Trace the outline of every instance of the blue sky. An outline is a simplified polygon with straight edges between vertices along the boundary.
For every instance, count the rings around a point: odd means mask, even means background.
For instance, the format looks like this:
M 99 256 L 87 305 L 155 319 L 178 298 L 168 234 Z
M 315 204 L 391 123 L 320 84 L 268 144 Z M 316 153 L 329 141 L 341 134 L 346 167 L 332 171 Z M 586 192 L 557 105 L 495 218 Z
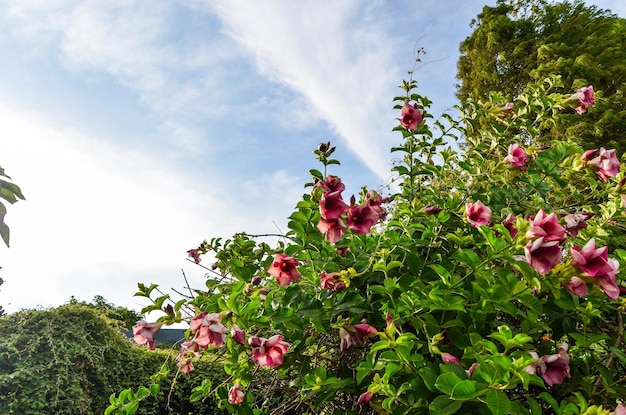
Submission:
M 145 303 L 133 297 L 137 282 L 160 283 L 164 289 L 183 287 L 182 268 L 194 287 L 202 287 L 204 271 L 186 261 L 185 252 L 206 238 L 229 236 L 238 231 L 260 233 L 284 231 L 287 217 L 302 193 L 310 168 L 317 167 L 311 152 L 320 142 L 331 140 L 343 165 L 333 170 L 354 193 L 362 186 L 378 188 L 389 182 L 391 159 L 389 148 L 400 140 L 391 130 L 397 123 L 391 100 L 412 64 L 415 44 L 426 49 L 423 66 L 416 73 L 421 93 L 432 98 L 434 115 L 455 104 L 454 89 L 458 44 L 472 32 L 469 24 L 485 3 L 472 0 L 377 1 L 349 0 L 334 2 L 304 1 L 160 1 L 0 0 L 0 132 L 0 164 L 23 190 L 27 200 L 10 207 L 6 220 L 11 228 L 11 248 L 0 247 L 0 275 L 6 282 L 0 289 L 0 304 L 10 312 L 23 308 L 60 305 L 73 296 L 86 301 L 100 294 L 113 303 L 139 309 Z M 626 5 L 619 0 L 588 1 L 626 17 Z

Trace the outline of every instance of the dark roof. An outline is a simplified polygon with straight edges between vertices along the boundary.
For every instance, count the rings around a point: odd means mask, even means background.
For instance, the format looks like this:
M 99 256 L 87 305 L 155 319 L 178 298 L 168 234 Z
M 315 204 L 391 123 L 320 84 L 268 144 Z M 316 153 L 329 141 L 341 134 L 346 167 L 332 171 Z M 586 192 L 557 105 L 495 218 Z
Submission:
M 183 340 L 184 340 L 185 336 L 186 329 L 168 328 L 162 328 L 153 336 L 158 344 L 174 344 Z M 133 338 L 133 334 L 132 330 L 128 329 L 121 329 L 121 331 L 127 338 L 131 339 Z

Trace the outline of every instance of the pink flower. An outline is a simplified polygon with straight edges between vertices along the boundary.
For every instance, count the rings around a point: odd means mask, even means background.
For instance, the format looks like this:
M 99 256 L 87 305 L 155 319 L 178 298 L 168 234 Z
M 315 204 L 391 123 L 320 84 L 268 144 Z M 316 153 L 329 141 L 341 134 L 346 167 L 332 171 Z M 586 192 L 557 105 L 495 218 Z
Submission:
M 373 190 L 369 190 L 366 195 L 366 203 L 373 207 L 379 215 L 379 220 L 384 220 L 388 213 L 386 209 L 381 205 L 384 203 L 388 203 L 390 199 L 387 197 L 383 198 L 379 193 Z
M 175 359 L 177 363 L 176 364 L 180 371 L 184 373 L 188 373 L 192 371 L 194 368 L 192 361 L 190 357 L 183 353 L 181 353 Z
M 571 278 L 570 282 L 565 285 L 566 289 L 576 295 L 582 297 L 587 295 L 588 289 L 585 281 L 578 277 L 575 276 Z
M 466 203 L 466 216 L 471 225 L 475 227 L 486 225 L 490 222 L 492 214 L 491 209 L 483 204 L 479 199 L 476 203 Z
M 588 106 L 595 104 L 595 96 L 593 86 L 587 86 L 582 88 L 578 89 L 576 93 L 570 96 L 570 100 L 574 101 L 578 104 L 574 109 L 580 114 L 586 113 Z
M 476 362 L 472 364 L 468 370 L 466 370 L 466 371 L 468 378 L 471 378 L 473 374 L 478 367 L 480 367 L 480 364 Z
M 322 189 L 324 194 L 333 194 L 338 195 L 345 190 L 345 186 L 342 182 L 340 178 L 330 175 L 328 175 L 324 181 L 318 181 L 313 187 L 318 187 Z
M 239 405 L 243 403 L 245 395 L 241 389 L 241 385 L 238 383 L 236 383 L 229 389 L 228 394 L 228 402 L 231 404 L 235 405 Z
M 553 213 L 546 215 L 543 210 L 539 210 L 539 212 L 534 216 L 530 222 L 530 229 L 527 231 L 525 236 L 530 239 L 543 238 L 544 242 L 556 241 L 561 242 L 565 239 L 565 230 L 558 222 L 557 216 Z
M 222 347 L 225 343 L 225 333 L 227 329 L 221 322 L 221 316 L 217 313 L 211 313 L 203 312 L 194 317 L 190 322 L 190 330 L 197 330 L 196 334 L 193 340 L 201 347 L 208 347 L 209 345 L 213 345 L 217 347 Z
M 587 275 L 591 277 L 606 274 L 612 271 L 612 267 L 608 262 L 608 247 L 597 247 L 595 243 L 595 239 L 591 238 L 582 249 L 578 246 L 571 247 L 572 260 L 572 264 Z
M 237 325 L 233 325 L 231 329 L 231 336 L 234 341 L 242 345 L 246 345 L 245 338 L 245 334 L 243 330 Z
M 543 356 L 538 362 L 537 372 L 549 386 L 562 383 L 565 377 L 570 377 L 569 358 L 567 354 L 568 344 L 564 342 L 561 346 L 556 354 Z
M 321 287 L 328 290 L 332 292 L 338 292 L 346 288 L 346 283 L 343 281 L 341 281 L 340 274 L 335 272 L 331 273 L 326 273 L 326 271 L 322 271 L 320 275 L 321 283 Z
M 373 395 L 373 392 L 369 391 L 367 391 L 362 394 L 359 397 L 357 401 L 357 405 L 361 405 L 369 402 L 371 399 Z
M 609 298 L 613 299 L 617 299 L 620 294 L 620 289 L 616 283 L 615 276 L 619 269 L 619 262 L 615 259 L 609 258 L 608 262 L 612 270 L 606 274 L 599 275 L 593 280 L 594 284 L 598 285 Z
M 292 280 L 297 280 L 301 278 L 301 275 L 297 268 L 298 264 L 297 260 L 284 254 L 276 254 L 273 262 L 268 272 L 277 279 L 279 286 L 286 286 L 290 284 Z
M 402 107 L 401 114 L 402 118 L 398 118 L 400 124 L 408 130 L 412 131 L 416 130 L 418 126 L 423 120 L 423 116 L 421 112 L 418 108 L 416 103 L 411 105 L 407 102 L 405 102 Z
M 525 247 L 525 259 L 539 274 L 546 275 L 560 260 L 562 256 L 562 251 L 559 245 L 559 240 L 549 241 L 545 241 L 543 236 L 533 241 L 529 241 Z
M 611 415 L 626 415 L 626 405 L 622 404 L 619 404 Z
M 192 249 L 187 251 L 188 257 L 192 258 L 196 264 L 197 264 L 201 262 L 200 253 L 198 249 Z
M 497 115 L 500 119 L 504 119 L 509 115 L 511 115 L 515 113 L 514 108 L 514 104 L 515 103 L 511 102 L 506 103 L 503 107 L 499 108 L 499 114 Z
M 445 363 L 452 363 L 457 365 L 462 366 L 458 358 L 451 354 L 445 352 L 441 354 L 442 361 Z M 467 376 L 469 378 L 472 376 L 475 371 L 480 365 L 480 364 L 476 362 L 471 365 L 469 369 L 466 370 Z
M 274 335 L 268 339 L 260 337 L 253 336 L 248 339 L 248 343 L 252 348 L 251 357 L 255 359 L 260 366 L 266 366 L 275 367 L 280 366 L 283 362 L 283 356 L 288 350 L 290 346 L 289 343 L 282 341 L 282 336 L 278 335 Z
M 350 348 L 355 345 L 362 346 L 364 338 L 369 337 L 375 336 L 378 332 L 376 329 L 368 324 L 360 323 L 352 326 L 348 325 L 344 327 L 340 328 L 340 332 L 339 332 L 341 340 L 340 347 L 341 352 L 345 353 Z
M 445 352 L 441 354 L 442 361 L 445 363 L 451 363 L 459 365 L 461 365 L 459 359 L 453 355 Z
M 198 345 L 195 341 L 195 339 L 189 339 L 184 341 L 181 345 L 181 347 L 180 354 L 189 353 L 199 356 L 201 355 L 201 351 L 205 348 Z
M 149 323 L 144 320 L 139 320 L 132 328 L 135 342 L 140 345 L 146 344 L 150 350 L 154 350 L 156 345 L 156 341 L 154 340 L 154 336 L 160 329 L 162 325 L 161 323 Z
M 564 215 L 563 219 L 565 223 L 565 232 L 572 236 L 578 236 L 578 231 L 587 227 L 587 220 L 595 214 L 591 212 L 584 212 L 582 213 Z
M 318 230 L 323 234 L 328 242 L 333 243 L 338 242 L 345 233 L 347 228 L 343 220 L 339 218 L 332 220 L 326 220 L 321 217 L 317 225 Z
M 379 221 L 380 217 L 379 214 L 374 207 L 366 203 L 362 205 L 349 207 L 349 210 L 347 219 L 348 227 L 356 233 L 359 234 L 367 234 L 371 231 L 371 227 L 375 225 Z
M 600 287 L 606 295 L 613 299 L 617 299 L 619 295 L 619 288 L 616 283 L 615 276 L 619 269 L 619 263 L 616 259 L 608 258 L 608 247 L 596 247 L 594 238 L 591 238 L 582 249 L 577 246 L 571 247 L 572 261 L 572 265 L 576 266 L 584 275 L 590 277 L 590 282 Z
M 510 164 L 514 167 L 524 167 L 527 158 L 527 154 L 525 150 L 516 143 L 510 145 L 508 150 L 508 154 L 503 160 L 503 162 Z
M 348 206 L 342 199 L 340 193 L 331 193 L 329 194 L 324 194 L 319 202 L 319 207 L 320 213 L 322 218 L 328 221 L 338 219 L 340 216 L 348 211 Z
M 587 150 L 581 157 L 583 164 L 591 167 L 596 172 L 597 178 L 606 184 L 608 181 L 607 177 L 615 177 L 619 171 L 620 163 L 615 154 L 615 149 L 607 150 L 603 147 L 598 150 Z
M 506 218 L 502 223 L 502 224 L 509 232 L 511 238 L 516 238 L 514 237 L 518 234 L 518 230 L 513 223 L 517 221 L 517 217 L 513 214 L 509 214 Z

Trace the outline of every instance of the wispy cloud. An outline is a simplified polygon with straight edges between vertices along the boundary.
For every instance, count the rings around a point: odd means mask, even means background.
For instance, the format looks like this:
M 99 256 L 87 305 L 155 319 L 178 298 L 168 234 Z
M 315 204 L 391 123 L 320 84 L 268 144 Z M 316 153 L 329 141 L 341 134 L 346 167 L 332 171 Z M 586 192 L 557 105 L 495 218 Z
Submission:
M 377 7 L 375 2 L 365 7 L 365 2 L 351 1 L 329 3 L 310 1 L 293 3 L 288 1 L 268 2 L 247 1 L 243 3 L 222 2 L 210 3 L 223 22 L 228 33 L 245 47 L 254 57 L 260 72 L 273 81 L 286 85 L 306 97 L 317 114 L 329 123 L 361 159 L 383 179 L 389 175 L 388 159 L 389 133 L 394 124 L 389 107 L 389 85 L 397 84 L 399 70 L 393 63 L 388 21 L 384 10 Z M 247 12 L 241 13 L 243 7 Z
M 237 94 L 237 85 L 233 80 L 237 73 L 231 69 L 238 66 L 234 62 L 239 56 L 233 42 L 217 33 L 218 24 L 209 13 L 194 15 L 194 9 L 169 1 L 158 2 L 124 1 L 99 2 L 73 1 L 41 2 L 37 0 L 26 0 L 7 4 L 8 13 L 6 18 L 17 41 L 27 45 L 45 56 L 56 50 L 58 59 L 69 70 L 86 75 L 104 73 L 137 95 L 141 103 L 156 114 L 162 128 L 176 139 L 183 127 L 189 134 L 176 143 L 192 151 L 199 151 L 206 134 L 200 124 L 207 120 L 218 119 L 231 111 L 231 94 Z

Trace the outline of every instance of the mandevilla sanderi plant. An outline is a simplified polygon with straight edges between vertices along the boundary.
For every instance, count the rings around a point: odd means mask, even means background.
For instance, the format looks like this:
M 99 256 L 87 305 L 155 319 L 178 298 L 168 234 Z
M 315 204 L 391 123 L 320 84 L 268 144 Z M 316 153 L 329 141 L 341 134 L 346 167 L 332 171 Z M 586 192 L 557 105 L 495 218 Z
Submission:
M 559 93 L 559 77 L 531 85 L 511 103 L 496 93 L 483 102 L 470 101 L 457 120 L 447 114 L 435 121 L 429 111 L 430 101 L 414 92 L 417 84 L 411 79 L 402 83 L 404 94 L 395 98 L 402 141 L 392 149 L 396 179 L 387 189 L 366 190 L 346 198 L 344 182 L 328 168 L 337 164 L 330 143 L 322 143 L 314 152 L 322 168 L 310 170 L 312 180 L 288 221 L 289 230 L 270 246 L 271 235 L 237 234 L 229 239 L 214 238 L 187 252 L 197 264 L 206 256 L 213 255 L 205 287 L 176 302 L 141 283 L 138 294 L 154 301 L 143 312 L 161 310 L 165 313 L 157 323 L 139 322 L 134 331 L 139 344 L 153 345 L 154 329 L 191 317 L 186 340 L 166 364 L 181 377 L 193 369 L 193 362 L 207 353 L 220 359 L 229 378 L 224 384 L 202 383 L 190 398 L 196 401 L 215 394 L 223 407 L 236 414 L 320 413 L 325 414 L 610 414 L 626 414 L 626 355 L 624 348 L 625 287 L 619 271 L 626 257 L 616 237 L 623 233 L 625 220 L 626 180 L 615 151 L 603 148 L 586 150 L 572 142 L 552 142 L 548 147 L 536 144 L 556 113 L 593 111 L 595 96 L 591 85 L 572 94 Z

